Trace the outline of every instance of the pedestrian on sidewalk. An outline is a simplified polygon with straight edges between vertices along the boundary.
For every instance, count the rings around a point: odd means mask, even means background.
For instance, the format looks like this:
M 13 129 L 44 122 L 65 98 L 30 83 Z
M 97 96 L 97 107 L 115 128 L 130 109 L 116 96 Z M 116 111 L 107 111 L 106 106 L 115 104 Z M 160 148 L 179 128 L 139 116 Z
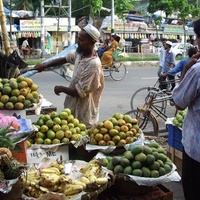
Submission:
M 165 54 L 165 45 L 167 40 L 165 39 L 167 38 L 162 38 L 162 46 L 161 46 L 159 54 L 158 53 L 159 59 L 159 68 L 157 72 L 158 76 L 159 77 L 162 70 L 163 64 L 164 66 Z

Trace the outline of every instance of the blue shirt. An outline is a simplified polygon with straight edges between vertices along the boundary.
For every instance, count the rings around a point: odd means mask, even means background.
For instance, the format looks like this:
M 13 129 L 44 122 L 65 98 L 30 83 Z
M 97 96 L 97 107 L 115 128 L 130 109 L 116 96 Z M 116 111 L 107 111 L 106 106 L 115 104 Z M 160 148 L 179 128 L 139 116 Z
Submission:
M 179 84 L 174 89 L 172 93 L 172 97 L 175 103 L 180 107 L 184 109 L 188 107 L 188 110 L 186 115 L 184 119 L 182 130 L 182 143 L 187 154 L 193 159 L 199 162 L 200 162 L 200 61 L 199 61 L 191 67 L 186 73 L 185 76 Z
M 181 72 L 182 75 L 182 73 L 184 68 L 187 63 L 189 62 L 190 58 L 185 58 L 187 59 L 182 59 L 172 70 L 167 73 L 170 75 L 174 75 L 179 72 Z
M 166 50 L 165 55 L 165 59 L 164 64 L 162 69 L 162 73 L 168 73 L 171 63 L 172 64 L 176 65 L 175 64 L 175 57 L 174 53 L 170 50 L 168 53 Z

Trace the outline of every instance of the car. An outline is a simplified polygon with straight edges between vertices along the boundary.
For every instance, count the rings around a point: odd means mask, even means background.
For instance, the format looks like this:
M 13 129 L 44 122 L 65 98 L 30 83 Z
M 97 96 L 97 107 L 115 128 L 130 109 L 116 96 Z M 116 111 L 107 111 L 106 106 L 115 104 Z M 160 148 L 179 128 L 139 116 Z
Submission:
M 172 43 L 172 47 L 171 48 L 173 53 L 174 51 L 175 57 L 176 58 L 186 56 L 187 56 L 187 53 L 188 49 L 192 48 L 190 47 L 195 47 L 191 44 L 189 43 Z

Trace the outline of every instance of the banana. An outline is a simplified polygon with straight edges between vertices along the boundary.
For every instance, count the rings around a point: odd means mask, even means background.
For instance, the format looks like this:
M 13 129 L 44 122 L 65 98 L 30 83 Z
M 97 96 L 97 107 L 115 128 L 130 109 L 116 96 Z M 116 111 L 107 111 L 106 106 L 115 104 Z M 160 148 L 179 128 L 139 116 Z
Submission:
M 59 185 L 55 185 L 53 186 L 52 186 L 51 190 L 55 192 L 59 191 L 58 190 Z
M 58 192 L 63 193 L 64 193 L 65 190 L 71 186 L 71 184 L 67 183 L 61 183 L 59 187 L 58 188 Z
M 88 178 L 90 182 L 91 183 L 95 182 L 97 178 L 95 175 L 90 175 Z
M 55 174 L 60 175 L 60 173 L 59 169 L 58 169 L 54 167 L 49 167 L 51 168 L 45 168 L 41 169 L 40 173 L 43 174 L 41 173 Z
M 69 188 L 65 189 L 64 194 L 67 196 L 76 194 L 81 192 L 82 190 L 83 192 L 83 186 L 81 185 L 70 185 Z
M 95 181 L 95 183 L 99 185 L 103 185 L 108 183 L 108 179 L 105 177 L 101 177 L 103 178 L 97 178 Z
M 86 183 L 76 180 L 74 180 L 73 182 L 72 180 L 72 185 L 79 185 L 83 186 L 83 189 L 87 188 L 86 187 Z
M 72 181 L 71 177 L 68 175 L 62 174 L 61 176 L 60 174 L 60 179 L 59 179 L 61 183 L 71 183 Z
M 59 183 L 60 181 L 60 176 L 55 174 L 42 174 L 41 177 L 42 178 L 45 185 L 46 186 L 53 186 Z
M 80 178 L 80 181 L 86 184 L 90 183 L 89 179 L 87 177 L 83 176 Z

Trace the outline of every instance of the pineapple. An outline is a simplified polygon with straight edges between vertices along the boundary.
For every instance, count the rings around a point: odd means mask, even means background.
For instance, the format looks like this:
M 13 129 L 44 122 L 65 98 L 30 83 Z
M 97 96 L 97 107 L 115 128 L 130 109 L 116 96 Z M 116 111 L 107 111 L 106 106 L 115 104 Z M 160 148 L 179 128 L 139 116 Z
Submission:
M 0 127 L 0 147 L 4 147 L 9 149 L 12 150 L 15 148 L 15 145 L 18 141 L 18 139 L 11 139 L 10 135 L 11 136 L 9 133 L 11 133 L 15 131 L 14 129 L 10 129 L 11 125 L 10 123 L 8 126 L 4 127 Z
M 18 139 L 15 139 L 15 140 L 10 137 L 11 135 L 10 133 L 16 130 L 10 129 L 11 125 L 11 124 L 5 127 L 0 127 L 0 183 L 2 178 L 7 180 L 14 179 L 18 177 L 19 177 L 22 172 L 22 170 L 26 168 L 23 164 L 19 162 L 15 159 L 12 156 L 11 150 L 15 149 L 16 145 L 16 144 L 18 141 Z

